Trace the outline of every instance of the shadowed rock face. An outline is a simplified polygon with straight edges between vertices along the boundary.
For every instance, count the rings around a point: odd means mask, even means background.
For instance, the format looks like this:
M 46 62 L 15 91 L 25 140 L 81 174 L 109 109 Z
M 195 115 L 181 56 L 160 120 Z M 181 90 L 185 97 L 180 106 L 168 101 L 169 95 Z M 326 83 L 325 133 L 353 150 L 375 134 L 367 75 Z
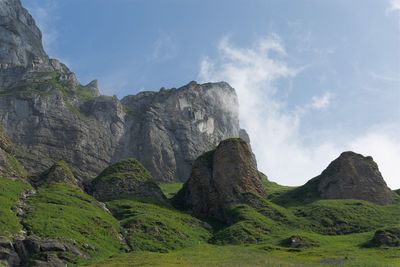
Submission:
M 177 207 L 186 210 L 191 210 L 196 216 L 205 217 L 211 217 L 226 222 L 225 209 L 231 205 L 242 202 L 246 202 L 246 193 L 253 193 L 262 196 L 266 195 L 250 147 L 246 142 L 240 139 L 229 139 L 221 142 L 217 148 L 213 151 L 208 152 L 199 157 L 195 162 L 189 179 L 173 199 L 173 204 Z
M 85 182 L 94 178 L 109 164 L 128 157 L 137 158 L 151 173 L 156 181 L 184 181 L 189 177 L 192 163 L 199 155 L 214 148 L 222 139 L 239 136 L 238 103 L 234 89 L 225 83 L 217 83 L 199 84 L 192 82 L 178 89 L 162 89 L 158 92 L 144 92 L 119 100 L 115 97 L 99 96 L 98 83 L 94 81 L 84 86 L 79 83 L 74 74 L 66 66 L 54 59 L 49 59 L 42 47 L 40 30 L 36 26 L 32 18 L 22 6 L 19 0 L 1 0 L 0 5 L 0 100 L 0 119 L 3 123 L 5 131 L 17 147 L 16 155 L 31 175 L 39 175 L 53 165 L 54 161 L 65 160 L 71 168 L 76 178 Z
M 318 190 L 322 198 L 329 199 L 355 199 L 366 200 L 377 204 L 386 205 L 392 203 L 393 194 L 386 184 L 379 170 L 378 166 L 374 161 L 372 157 L 365 157 L 359 154 L 352 152 L 344 152 L 325 169 L 320 176 L 315 179 L 319 179 Z

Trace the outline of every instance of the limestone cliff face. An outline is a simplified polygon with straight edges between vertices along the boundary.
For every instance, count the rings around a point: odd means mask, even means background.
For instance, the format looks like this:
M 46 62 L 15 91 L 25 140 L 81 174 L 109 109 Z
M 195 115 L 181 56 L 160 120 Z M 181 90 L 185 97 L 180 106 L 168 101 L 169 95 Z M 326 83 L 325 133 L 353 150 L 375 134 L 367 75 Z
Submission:
M 127 124 L 127 134 L 121 145 L 121 149 L 117 155 L 121 157 L 132 155 L 141 161 L 144 166 L 151 171 L 155 177 L 161 177 L 165 180 L 177 180 L 184 181 L 188 178 L 193 160 L 203 153 L 216 147 L 220 141 L 229 137 L 239 137 L 238 105 L 237 98 L 234 90 L 227 83 L 199 84 L 192 82 L 180 89 L 162 90 L 158 93 L 152 92 L 147 92 L 132 96 L 125 97 L 122 101 L 129 111 L 129 120 Z
M 40 174 L 59 160 L 65 160 L 71 167 L 76 177 L 82 181 L 93 178 L 110 163 L 129 157 L 135 157 L 150 171 L 155 179 L 167 181 L 187 179 L 194 159 L 205 151 L 212 149 L 223 139 L 239 136 L 238 103 L 234 89 L 225 83 L 211 83 L 201 85 L 193 82 L 178 89 L 163 89 L 158 92 L 144 92 L 119 100 L 114 97 L 100 96 L 96 80 L 85 86 L 78 83 L 75 76 L 66 66 L 54 59 L 49 59 L 42 47 L 40 30 L 36 26 L 32 18 L 22 6 L 19 0 L 0 0 L 0 40 L 2 45 L 0 49 L 0 119 L 6 132 L 17 147 L 15 153 L 30 173 L 34 175 Z

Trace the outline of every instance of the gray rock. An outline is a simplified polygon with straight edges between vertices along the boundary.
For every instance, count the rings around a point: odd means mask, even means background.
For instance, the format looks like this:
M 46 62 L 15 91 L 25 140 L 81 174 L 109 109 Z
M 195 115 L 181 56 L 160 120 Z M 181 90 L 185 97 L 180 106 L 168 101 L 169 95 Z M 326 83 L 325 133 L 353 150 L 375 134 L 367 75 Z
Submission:
M 54 241 L 47 241 L 42 243 L 41 242 L 40 247 L 41 251 L 46 252 L 52 251 L 55 252 L 61 252 L 66 251 L 66 250 L 65 246 L 61 243 Z
M 318 188 L 321 198 L 330 199 L 357 199 L 364 200 L 383 205 L 391 204 L 393 200 L 393 193 L 387 186 L 379 170 L 378 166 L 374 161 L 372 157 L 365 157 L 359 154 L 352 152 L 344 152 L 325 169 L 319 177 L 315 178 L 318 182 Z
M 235 203 L 248 203 L 248 195 L 254 194 L 262 197 L 266 196 L 260 175 L 259 174 L 249 145 L 244 141 L 240 139 L 229 139 L 221 142 L 215 150 L 206 153 L 201 156 L 195 161 L 190 178 L 172 200 L 174 206 L 181 209 L 192 211 L 196 216 L 203 217 L 211 217 L 226 222 L 229 220 L 225 210 Z

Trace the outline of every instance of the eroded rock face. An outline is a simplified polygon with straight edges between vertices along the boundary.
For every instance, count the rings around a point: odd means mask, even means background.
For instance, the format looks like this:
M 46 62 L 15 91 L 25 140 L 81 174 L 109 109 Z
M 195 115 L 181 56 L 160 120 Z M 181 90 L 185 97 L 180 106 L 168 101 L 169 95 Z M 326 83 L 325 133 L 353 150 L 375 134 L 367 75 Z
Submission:
M 256 163 L 252 155 L 251 149 L 247 143 L 239 138 L 223 140 L 214 151 L 207 152 L 201 156 L 195 161 L 190 178 L 173 199 L 173 204 L 177 207 L 186 210 L 191 210 L 196 216 L 205 217 L 212 217 L 222 221 L 226 221 L 225 209 L 231 205 L 243 202 L 247 202 L 246 195 L 250 193 L 256 194 L 262 196 L 266 195 L 261 179 L 257 170 Z
M 166 203 L 166 198 L 157 184 L 153 180 L 150 173 L 135 159 L 127 159 L 114 164 L 105 169 L 100 175 L 93 180 L 88 189 L 89 193 L 93 195 L 97 199 L 101 201 L 107 201 L 126 198 L 131 199 L 141 199 L 148 200 L 160 203 Z
M 75 176 L 81 181 L 90 180 L 98 175 L 109 164 L 128 157 L 134 157 L 140 160 L 157 181 L 185 181 L 189 176 L 192 162 L 204 152 L 212 149 L 223 139 L 239 136 L 238 105 L 235 90 L 225 83 L 216 83 L 200 84 L 193 82 L 178 89 L 162 89 L 158 92 L 144 92 L 119 100 L 115 97 L 99 96 L 99 88 L 96 80 L 84 86 L 77 81 L 75 75 L 64 65 L 56 60 L 48 58 L 41 45 L 41 35 L 33 20 L 18 0 L 2 0 L 0 4 L 1 21 L 0 26 L 0 40 L 2 44 L 0 51 L 0 118 L 8 135 L 17 146 L 16 154 L 31 175 L 38 175 L 53 165 L 54 161 L 65 160 L 70 166 Z
M 377 204 L 386 205 L 392 203 L 393 199 L 393 194 L 386 184 L 379 170 L 378 166 L 374 161 L 372 157 L 365 157 L 359 154 L 352 152 L 344 152 L 325 169 L 320 176 L 315 179 L 318 180 L 318 188 L 321 198 L 330 199 L 357 199 L 369 201 Z

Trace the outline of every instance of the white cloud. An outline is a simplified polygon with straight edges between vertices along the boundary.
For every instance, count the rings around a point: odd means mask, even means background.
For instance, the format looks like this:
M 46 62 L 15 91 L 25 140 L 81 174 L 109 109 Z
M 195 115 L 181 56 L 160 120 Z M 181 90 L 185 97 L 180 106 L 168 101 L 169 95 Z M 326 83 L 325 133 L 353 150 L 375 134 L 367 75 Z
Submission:
M 178 53 L 178 47 L 175 38 L 170 34 L 164 32 L 160 32 L 158 37 L 154 44 L 153 50 L 152 54 L 150 58 L 151 61 L 160 62 L 165 62 L 170 60 L 176 57 Z
M 277 82 L 284 79 L 291 79 L 306 68 L 293 68 L 288 65 L 286 52 L 282 42 L 276 34 L 258 41 L 254 46 L 247 48 L 234 47 L 229 38 L 223 38 L 220 42 L 218 48 L 219 56 L 212 58 L 206 57 L 201 61 L 199 78 L 202 82 L 213 81 L 227 81 L 235 88 L 239 99 L 241 126 L 248 131 L 260 170 L 266 173 L 271 179 L 287 185 L 299 185 L 319 174 L 327 165 L 344 151 L 353 149 L 366 155 L 372 155 L 379 164 L 388 184 L 394 188 L 400 187 L 397 164 L 400 160 L 400 140 L 394 138 L 387 129 L 368 131 L 363 136 L 351 136 L 345 133 L 332 133 L 324 138 L 309 142 L 310 137 L 324 131 L 328 132 L 332 129 L 322 129 L 317 125 L 309 130 L 309 137 L 299 131 L 306 110 L 328 108 L 333 95 L 328 92 L 319 97 L 310 98 L 309 104 L 290 110 L 285 100 L 281 98 L 283 88 L 278 88 Z
M 391 0 L 389 4 L 389 6 L 387 10 L 387 12 L 400 12 L 400 0 Z
M 321 109 L 325 109 L 329 107 L 332 98 L 332 94 L 329 92 L 325 92 L 323 95 L 319 96 L 313 96 L 312 99 L 311 107 L 314 109 L 320 110 Z

